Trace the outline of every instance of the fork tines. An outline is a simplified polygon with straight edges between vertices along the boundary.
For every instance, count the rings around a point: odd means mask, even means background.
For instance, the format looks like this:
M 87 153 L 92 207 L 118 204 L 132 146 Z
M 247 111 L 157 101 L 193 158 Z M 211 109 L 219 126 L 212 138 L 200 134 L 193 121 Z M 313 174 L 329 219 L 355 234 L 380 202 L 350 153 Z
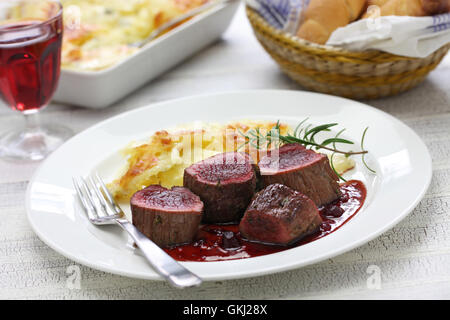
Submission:
M 97 173 L 91 175 L 86 179 L 82 177 L 73 177 L 73 183 L 81 202 L 89 218 L 93 222 L 101 222 L 101 218 L 118 218 L 122 215 L 122 211 L 117 205 L 103 181 Z

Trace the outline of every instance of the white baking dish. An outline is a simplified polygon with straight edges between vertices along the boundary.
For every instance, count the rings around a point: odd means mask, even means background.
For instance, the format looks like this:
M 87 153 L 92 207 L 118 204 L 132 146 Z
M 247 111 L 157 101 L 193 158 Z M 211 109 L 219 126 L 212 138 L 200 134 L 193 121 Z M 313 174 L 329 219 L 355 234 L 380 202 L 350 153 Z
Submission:
M 61 70 L 61 76 L 58 89 L 54 97 L 54 101 L 92 108 L 105 108 L 159 75 L 218 39 L 229 25 L 239 5 L 239 0 L 225 5 L 219 5 L 197 16 L 166 34 L 153 41 L 139 51 L 110 68 L 99 71 L 83 71 Z

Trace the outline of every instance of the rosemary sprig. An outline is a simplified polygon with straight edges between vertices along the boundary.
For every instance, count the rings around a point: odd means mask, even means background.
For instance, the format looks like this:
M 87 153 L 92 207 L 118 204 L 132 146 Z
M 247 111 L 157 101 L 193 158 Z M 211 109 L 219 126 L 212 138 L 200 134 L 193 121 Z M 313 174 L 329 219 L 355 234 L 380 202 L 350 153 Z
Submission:
M 337 152 L 333 152 L 330 158 L 330 164 L 332 168 L 332 169 L 342 181 L 346 182 L 347 180 L 344 178 L 342 176 L 335 168 L 334 163 L 334 157 L 336 153 Z M 335 138 L 338 138 L 345 130 L 346 129 L 342 129 L 336 134 Z M 334 141 L 333 146 L 336 150 L 336 142 L 335 143 Z
M 376 171 L 370 168 L 367 164 L 365 158 L 365 154 L 363 154 L 362 157 L 362 161 L 366 168 L 371 172 L 375 174 L 376 174 Z M 361 149 L 364 150 L 364 142 L 365 138 L 368 128 L 369 127 L 366 127 L 363 133 L 361 140 Z
M 326 132 L 330 132 L 332 128 L 336 127 L 339 123 L 332 123 L 315 126 L 306 123 L 307 118 L 298 124 L 292 133 L 288 132 L 286 135 L 281 134 L 281 128 L 279 119 L 273 128 L 266 133 L 262 133 L 260 128 L 252 129 L 244 133 L 240 131 L 238 132 L 245 138 L 245 142 L 240 148 L 246 145 L 250 145 L 258 150 L 263 146 L 268 149 L 271 148 L 277 148 L 284 144 L 295 143 L 301 144 L 308 148 L 318 150 L 323 149 L 332 152 L 331 159 L 331 167 L 336 172 L 340 179 L 345 180 L 334 168 L 333 159 L 336 153 L 345 155 L 347 157 L 357 155 L 361 155 L 363 164 L 371 173 L 377 173 L 369 167 L 365 159 L 365 155 L 369 152 L 364 147 L 364 141 L 369 127 L 365 128 L 361 140 L 361 151 L 346 151 L 336 146 L 340 144 L 349 145 L 353 145 L 354 142 L 339 137 L 346 129 L 340 130 L 334 137 L 326 139 L 322 141 L 317 141 L 316 139 L 320 133 Z

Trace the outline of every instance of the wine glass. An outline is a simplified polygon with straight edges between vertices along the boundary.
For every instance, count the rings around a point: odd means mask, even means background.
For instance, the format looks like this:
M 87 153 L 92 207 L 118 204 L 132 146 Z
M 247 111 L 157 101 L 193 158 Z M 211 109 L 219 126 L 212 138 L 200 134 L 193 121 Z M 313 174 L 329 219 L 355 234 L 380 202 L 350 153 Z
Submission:
M 71 130 L 56 124 L 41 124 L 38 112 L 46 107 L 56 90 L 60 75 L 61 51 L 63 31 L 62 6 L 59 1 L 51 0 L 9 0 L 0 2 L 0 99 L 9 107 L 24 114 L 25 126 L 18 128 L 11 128 L 5 133 L 0 133 L 0 157 L 7 159 L 40 160 L 61 145 L 71 134 Z

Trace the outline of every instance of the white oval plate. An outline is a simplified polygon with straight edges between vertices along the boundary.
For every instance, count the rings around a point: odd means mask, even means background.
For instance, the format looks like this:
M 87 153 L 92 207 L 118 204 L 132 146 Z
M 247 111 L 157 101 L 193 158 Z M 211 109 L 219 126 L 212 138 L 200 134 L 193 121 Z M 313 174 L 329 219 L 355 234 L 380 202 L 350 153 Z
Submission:
M 76 198 L 72 183 L 72 176 L 89 174 L 92 170 L 98 170 L 107 180 L 116 174 L 122 160 L 117 152 L 132 141 L 148 137 L 152 132 L 180 124 L 198 121 L 224 122 L 243 119 L 268 120 L 279 120 L 293 125 L 308 117 L 310 122 L 318 124 L 336 122 L 346 129 L 346 137 L 358 142 L 365 127 L 370 126 L 364 146 L 370 151 L 369 162 L 377 171 L 376 177 L 371 174 L 358 162 L 356 168 L 345 177 L 363 180 L 368 188 L 368 197 L 362 210 L 339 230 L 323 238 L 308 244 L 281 252 L 254 258 L 216 262 L 183 262 L 185 266 L 206 280 L 232 279 L 279 272 L 311 264 L 341 254 L 365 243 L 392 227 L 413 210 L 425 193 L 431 180 L 432 170 L 431 158 L 425 145 L 413 131 L 397 119 L 372 107 L 346 99 L 320 94 L 292 91 L 260 90 L 217 94 L 188 98 L 160 103 L 122 114 L 100 123 L 69 140 L 48 158 L 38 169 L 29 185 L 26 198 L 27 215 L 32 228 L 45 243 L 61 254 L 77 262 L 103 271 L 131 277 L 156 280 L 161 280 L 141 256 L 132 251 L 127 244 L 127 236 L 117 227 L 93 227 L 88 221 Z

